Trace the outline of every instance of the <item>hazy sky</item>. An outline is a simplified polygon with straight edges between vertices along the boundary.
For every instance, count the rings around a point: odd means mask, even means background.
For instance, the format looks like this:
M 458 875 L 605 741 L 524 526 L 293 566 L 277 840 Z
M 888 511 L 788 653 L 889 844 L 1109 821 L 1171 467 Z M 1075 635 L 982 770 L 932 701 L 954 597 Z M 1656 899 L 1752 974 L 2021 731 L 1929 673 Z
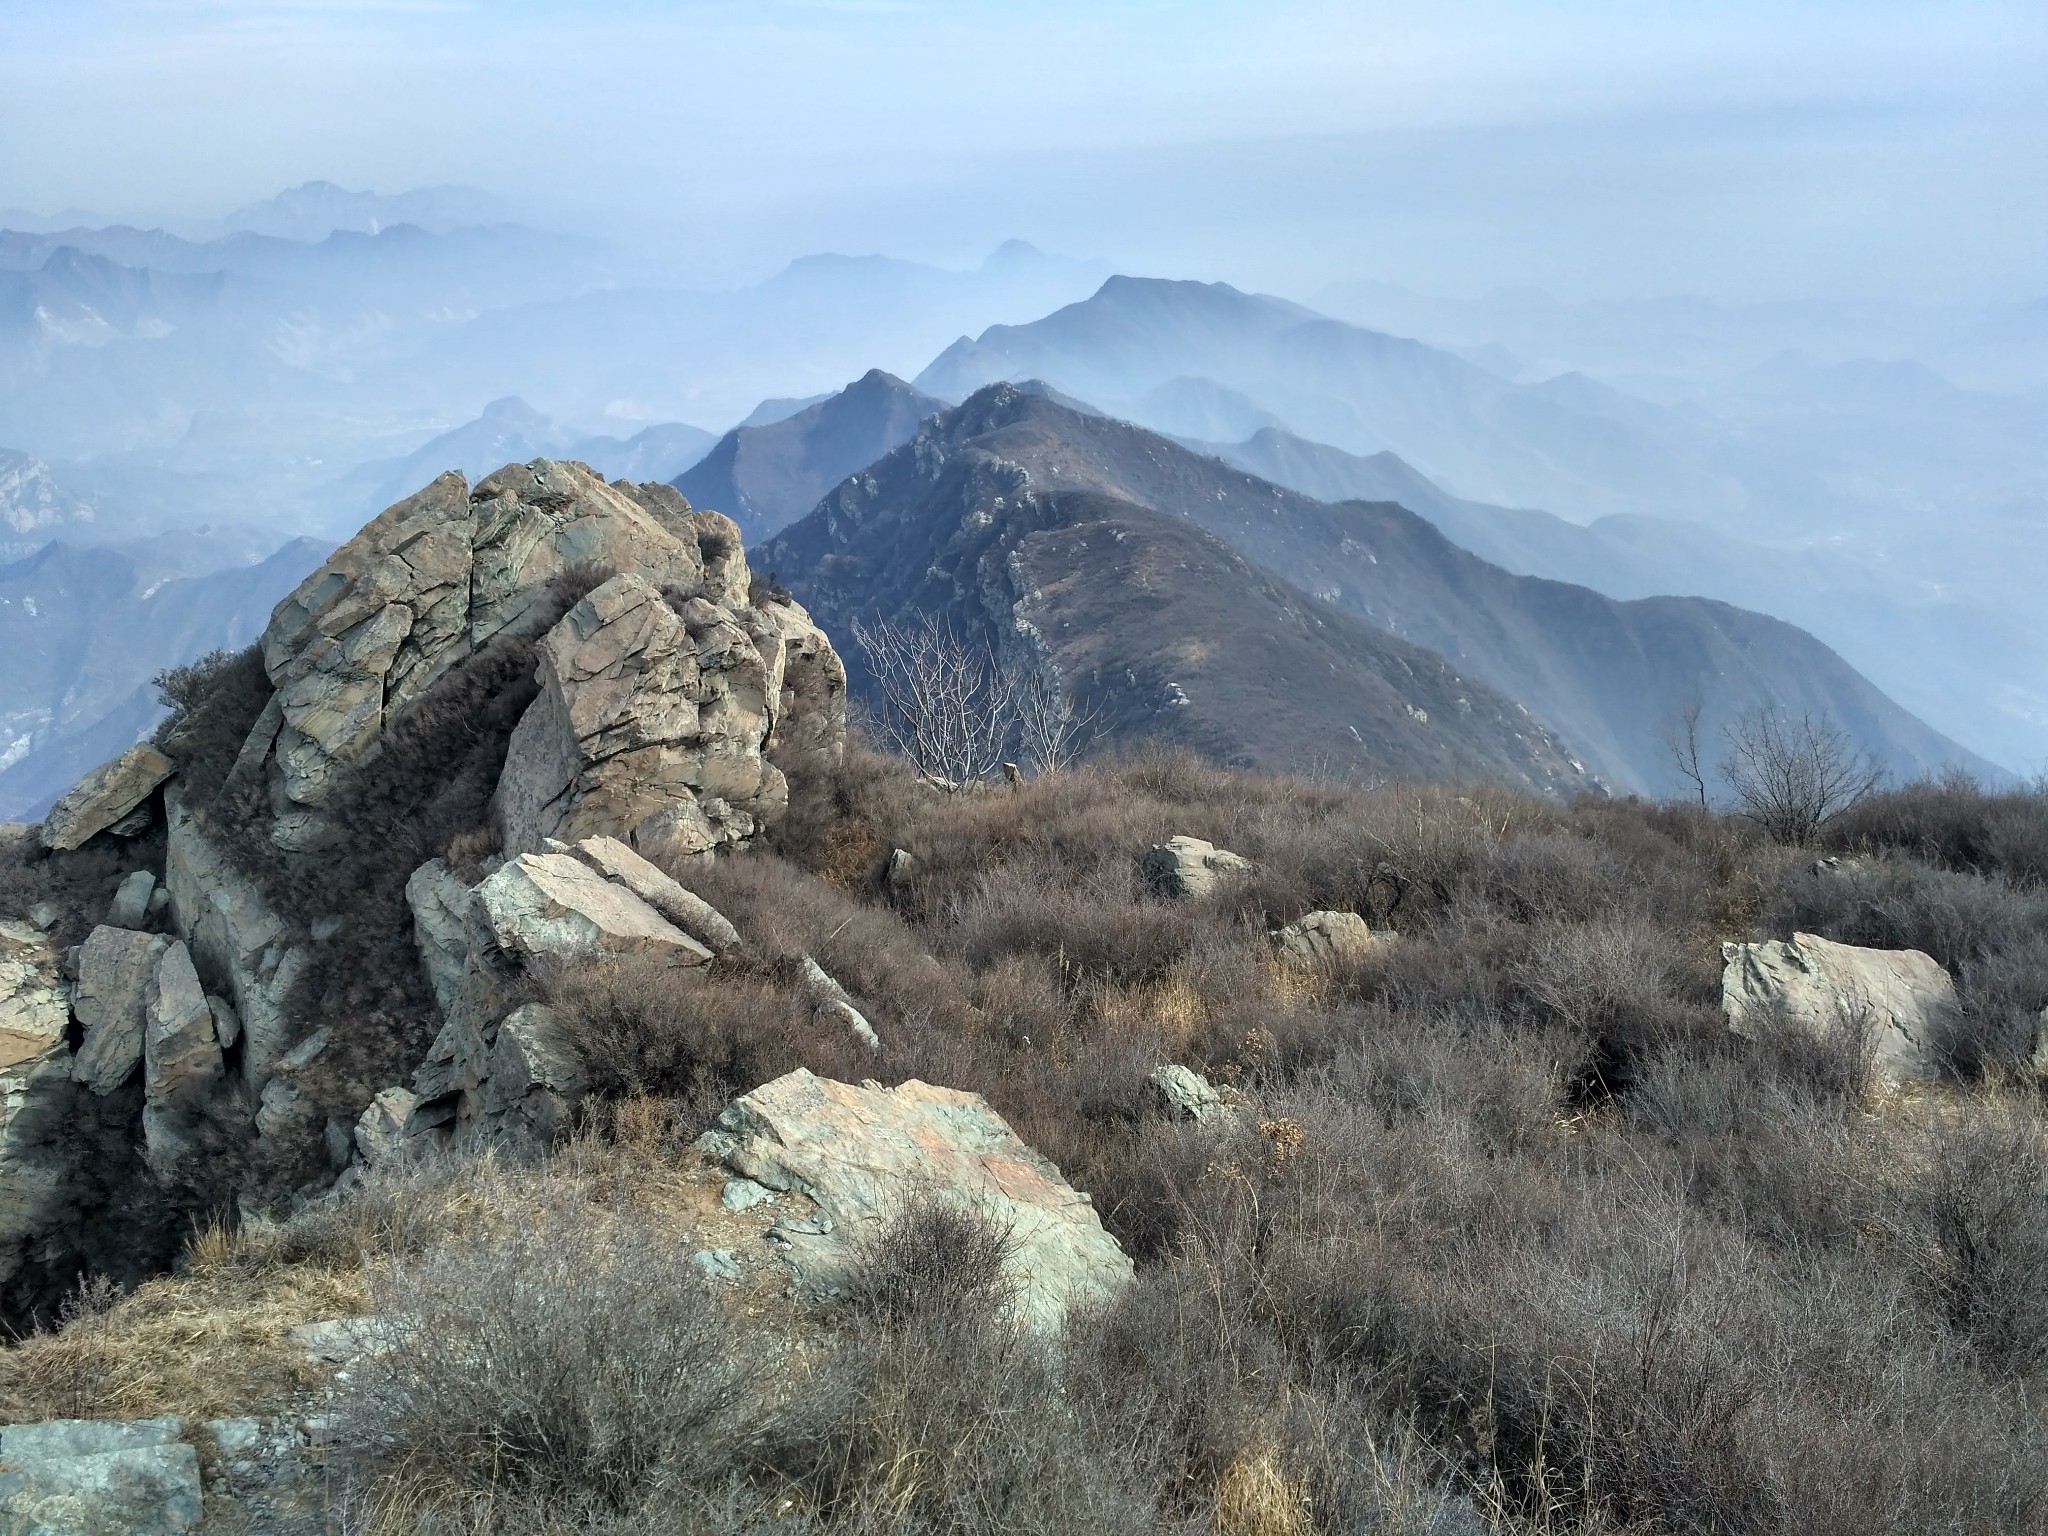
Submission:
M 313 177 L 382 190 L 457 181 L 501 192 L 549 223 L 591 225 L 659 250 L 680 276 L 711 282 L 757 276 L 803 250 L 874 250 L 965 264 L 1009 235 L 1146 272 L 1213 277 L 1301 294 L 1330 279 L 1363 275 L 1451 293 L 1524 283 L 1593 296 L 1696 290 L 1736 298 L 1831 294 L 2016 298 L 2048 294 L 2048 5 L 2039 0 L 1585 0 L 1581 3 L 1493 0 L 693 0 L 568 4 L 441 0 L 0 0 L 0 207 L 85 208 L 143 221 L 214 214 Z

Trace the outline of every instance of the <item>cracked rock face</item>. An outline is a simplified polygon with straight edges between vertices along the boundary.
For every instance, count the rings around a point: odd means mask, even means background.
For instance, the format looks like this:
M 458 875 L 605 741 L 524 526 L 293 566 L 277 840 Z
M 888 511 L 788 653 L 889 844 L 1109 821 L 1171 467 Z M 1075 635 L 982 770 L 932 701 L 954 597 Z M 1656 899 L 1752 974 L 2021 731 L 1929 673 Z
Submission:
M 379 515 L 278 606 L 263 638 L 264 659 L 281 707 L 272 749 L 284 799 L 292 806 L 319 807 L 331 793 L 335 770 L 370 750 L 388 720 L 426 692 L 450 667 L 494 636 L 523 622 L 554 576 L 584 561 L 645 571 L 659 583 L 695 586 L 704 568 L 694 540 L 681 538 L 660 516 L 581 465 L 541 460 L 505 467 L 472 489 L 453 471 Z
M 617 835 L 643 852 L 689 857 L 750 836 L 758 820 L 783 808 L 788 794 L 782 774 L 764 759 L 780 688 L 755 641 L 727 610 L 703 598 L 691 598 L 676 612 L 653 582 L 627 573 L 604 583 L 576 604 L 541 643 L 537 679 L 542 691 L 513 734 L 496 802 L 508 850 L 538 849 L 549 836 L 570 842 L 592 835 Z
M 79 950 L 73 1006 L 85 1034 L 73 1065 L 73 1077 L 101 1098 L 111 1094 L 127 1080 L 142 1060 L 149 1002 L 160 958 L 169 940 L 104 924 L 95 928 Z

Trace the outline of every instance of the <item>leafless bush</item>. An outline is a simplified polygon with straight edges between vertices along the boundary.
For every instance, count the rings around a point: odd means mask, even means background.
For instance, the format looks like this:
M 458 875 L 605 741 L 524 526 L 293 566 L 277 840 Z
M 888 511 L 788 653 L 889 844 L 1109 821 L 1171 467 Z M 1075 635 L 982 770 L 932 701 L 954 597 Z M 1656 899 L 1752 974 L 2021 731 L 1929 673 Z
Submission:
M 1884 777 L 1884 766 L 1860 753 L 1851 734 L 1810 713 L 1793 722 L 1775 709 L 1760 707 L 1723 728 L 1727 754 L 1719 765 L 1741 814 L 1758 824 L 1778 843 L 1808 845 L 1824 827 L 1873 793 Z
M 964 1321 L 977 1326 L 1003 1324 L 1015 1285 L 1007 1267 L 1014 1253 L 1014 1233 L 989 1212 L 928 1197 L 906 1206 L 883 1227 L 859 1243 L 846 1287 L 849 1301 L 865 1317 L 885 1327 L 938 1326 Z
M 742 1464 L 761 1409 L 755 1380 L 766 1367 L 753 1336 L 735 1332 L 730 1318 L 695 1276 L 687 1247 L 644 1222 L 621 1222 L 584 1209 L 540 1207 L 509 1231 L 448 1245 L 395 1265 L 377 1300 L 394 1346 L 363 1365 L 351 1415 L 369 1442 L 402 1446 L 399 1459 L 461 1489 L 525 1488 L 562 1501 L 629 1510 L 663 1483 L 717 1477 Z
M 954 784 L 979 780 L 994 772 L 1011 750 L 1017 727 L 1018 680 L 999 663 L 990 646 L 963 637 L 945 618 L 927 613 L 911 623 L 854 620 L 853 634 L 865 657 L 877 692 L 876 723 L 884 741 L 913 764 L 919 773 Z

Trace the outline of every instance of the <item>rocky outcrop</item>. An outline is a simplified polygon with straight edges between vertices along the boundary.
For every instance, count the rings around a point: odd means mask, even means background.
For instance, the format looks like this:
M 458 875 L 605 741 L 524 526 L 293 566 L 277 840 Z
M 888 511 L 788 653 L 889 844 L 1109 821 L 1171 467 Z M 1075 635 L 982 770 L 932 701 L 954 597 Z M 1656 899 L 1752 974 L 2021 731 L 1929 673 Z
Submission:
M 537 962 L 579 961 L 607 955 L 633 955 L 683 969 L 702 967 L 714 952 L 671 919 L 679 919 L 724 949 L 737 945 L 739 936 L 722 914 L 611 837 L 508 860 L 475 887 L 465 886 L 441 860 L 429 861 L 407 883 L 416 940 L 444 1022 L 409 1088 L 387 1090 L 356 1125 L 355 1145 L 366 1163 L 411 1155 L 429 1146 L 488 1144 L 526 1155 L 545 1149 L 568 1124 L 583 1090 L 581 1067 L 550 1010 L 531 1004 L 500 1020 L 501 998 L 523 969 Z
M 1376 940 L 1365 920 L 1355 912 L 1324 910 L 1312 912 L 1270 934 L 1276 955 L 1286 965 L 1305 970 L 1357 964 L 1372 954 Z
M 198 1457 L 178 1417 L 124 1421 L 64 1420 L 12 1425 L 0 1431 L 0 1512 L 6 1530 L 28 1536 L 166 1536 L 194 1528 L 202 1517 L 202 1487 Z
M 169 891 L 173 923 L 190 948 L 199 972 L 217 985 L 224 985 L 238 1022 L 242 1043 L 241 1074 L 248 1087 L 259 1095 L 290 1039 L 290 993 L 310 961 L 310 951 L 256 888 L 209 839 L 188 806 L 175 793 L 167 797 L 168 834 L 165 883 Z
M 804 1293 L 827 1299 L 837 1291 L 862 1241 L 914 1201 L 950 1201 L 983 1213 L 1011 1236 L 1010 1270 L 1021 1320 L 1037 1331 L 1055 1332 L 1070 1306 L 1100 1302 L 1129 1282 L 1132 1263 L 1102 1227 L 1087 1195 L 1073 1190 L 1054 1165 L 1027 1146 L 978 1095 L 910 1081 L 892 1089 L 836 1083 L 799 1068 L 734 1101 L 699 1145 L 737 1174 L 773 1191 L 799 1191 L 817 1204 L 816 1214 L 779 1222 L 769 1232 Z
M 130 834 L 144 830 L 149 822 L 149 798 L 175 771 L 171 759 L 148 743 L 141 743 L 88 773 L 56 802 L 42 824 L 41 839 L 45 848 L 62 852 L 77 849 L 102 831 Z
M 1881 950 L 1844 945 L 1801 932 L 1788 941 L 1723 944 L 1723 1009 L 1731 1031 L 1750 1038 L 1780 1023 L 1826 1035 L 1868 1030 L 1878 1074 L 1891 1081 L 1938 1078 L 1947 1037 L 1959 1014 L 1952 978 L 1934 959 L 1918 950 Z
M 1251 861 L 1201 839 L 1183 835 L 1150 847 L 1141 861 L 1141 874 L 1150 886 L 1161 895 L 1177 899 L 1199 898 L 1211 894 L 1224 878 L 1251 870 Z
M 277 607 L 262 643 L 277 705 L 255 729 L 243 756 L 268 765 L 277 815 L 272 837 L 286 847 L 311 847 L 340 833 L 320 816 L 345 767 L 372 754 L 384 729 L 451 668 L 495 637 L 535 627 L 552 579 L 576 567 L 621 572 L 552 630 L 541 660 L 543 691 L 511 752 L 504 799 L 513 852 L 535 851 L 547 835 L 630 834 L 666 812 L 678 825 L 648 828 L 646 846 L 734 840 L 780 801 L 780 778 L 760 759 L 782 711 L 784 689 L 821 693 L 798 734 L 836 750 L 844 731 L 844 672 L 821 631 L 786 598 L 750 602 L 751 581 L 735 525 L 717 513 L 695 513 L 671 487 L 610 484 L 581 464 L 542 460 L 503 468 L 471 489 L 453 473 L 381 514 Z

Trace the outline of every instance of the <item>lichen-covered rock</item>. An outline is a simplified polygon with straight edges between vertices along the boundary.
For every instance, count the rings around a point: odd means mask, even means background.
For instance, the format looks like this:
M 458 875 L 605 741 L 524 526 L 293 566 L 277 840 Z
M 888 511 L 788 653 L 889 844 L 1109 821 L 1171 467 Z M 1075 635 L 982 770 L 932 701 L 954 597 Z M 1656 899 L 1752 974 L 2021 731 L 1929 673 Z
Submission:
M 1183 835 L 1150 847 L 1141 861 L 1141 874 L 1159 894 L 1173 898 L 1197 898 L 1210 894 L 1224 877 L 1250 870 L 1250 861 L 1201 839 Z
M 496 806 L 508 851 L 537 850 L 550 836 L 569 842 L 593 835 L 618 835 L 646 853 L 688 857 L 751 836 L 760 817 L 781 810 L 788 796 L 782 776 L 764 757 L 776 699 L 763 656 L 729 611 L 701 597 L 673 608 L 656 585 L 639 575 L 624 573 L 587 594 L 545 637 L 538 652 L 540 694 L 513 732 Z
M 309 952 L 246 876 L 208 839 L 190 810 L 174 793 L 167 798 L 168 835 L 165 882 L 170 892 L 173 925 L 189 946 L 198 972 L 215 986 L 224 986 L 238 1018 L 242 1040 L 241 1074 L 246 1084 L 259 1095 L 286 1046 L 290 1029 L 289 1003 L 293 987 L 309 962 Z
M 1750 1038 L 1779 1021 L 1822 1034 L 1868 1029 L 1878 1072 L 1890 1081 L 1939 1077 L 1945 1038 L 1959 1017 L 1953 981 L 1939 963 L 1918 950 L 1880 950 L 1840 944 L 1802 932 L 1790 940 L 1723 944 L 1723 1009 L 1731 1031 Z
M 1324 910 L 1311 912 L 1271 934 L 1276 954 L 1284 963 L 1306 970 L 1357 963 L 1370 955 L 1377 940 L 1364 919 L 1355 912 Z
M 9 1426 L 0 1432 L 0 1522 L 8 1532 L 28 1536 L 164 1536 L 193 1529 L 202 1517 L 202 1486 L 197 1452 L 183 1439 L 184 1421 L 174 1417 L 126 1421 L 64 1420 Z
M 85 775 L 55 803 L 42 824 L 41 841 L 47 849 L 62 851 L 75 850 L 102 831 L 118 828 L 130 830 L 125 824 L 175 770 L 171 759 L 149 743 L 141 743 Z M 147 817 L 131 829 L 137 833 L 147 826 Z
M 555 853 L 524 854 L 504 865 L 475 890 L 497 946 L 524 959 L 577 955 L 634 953 L 684 967 L 704 964 L 712 958 L 710 951 L 680 930 L 624 885 L 614 884 L 576 858 Z
M 142 1062 L 149 1001 L 161 957 L 169 940 L 104 924 L 94 929 L 78 952 L 73 1008 L 85 1034 L 72 1066 L 75 1079 L 103 1098 L 121 1086 Z
M 800 1068 L 734 1101 L 702 1144 L 732 1171 L 772 1190 L 799 1190 L 818 1204 L 818 1216 L 780 1224 L 770 1231 L 803 1291 L 822 1298 L 833 1295 L 861 1241 L 914 1201 L 954 1201 L 985 1214 L 1012 1237 L 1011 1271 L 1022 1321 L 1037 1331 L 1056 1332 L 1070 1306 L 1102 1302 L 1130 1280 L 1132 1263 L 1103 1228 L 1087 1196 L 1072 1189 L 1054 1165 L 1027 1146 L 978 1095 L 910 1081 L 892 1089 L 832 1082 Z

